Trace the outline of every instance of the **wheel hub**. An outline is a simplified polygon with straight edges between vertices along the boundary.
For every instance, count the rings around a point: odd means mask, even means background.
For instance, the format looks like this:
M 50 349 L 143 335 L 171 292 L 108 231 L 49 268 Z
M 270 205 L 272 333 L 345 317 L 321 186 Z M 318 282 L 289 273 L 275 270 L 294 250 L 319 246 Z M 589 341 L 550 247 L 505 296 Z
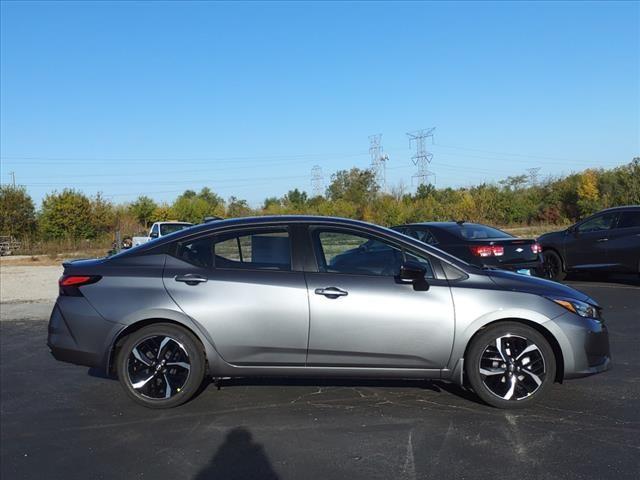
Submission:
M 168 399 L 182 391 L 189 378 L 191 367 L 189 356 L 184 346 L 176 339 L 169 336 L 158 335 L 144 338 L 135 345 L 130 353 L 127 364 L 128 379 L 135 392 L 146 398 L 155 399 Z
M 538 346 L 530 340 L 521 336 L 508 334 L 497 338 L 485 348 L 480 360 L 479 367 L 480 374 L 484 385 L 492 394 L 509 401 L 517 401 L 528 397 L 535 393 L 543 383 L 546 373 L 546 368 L 543 355 Z

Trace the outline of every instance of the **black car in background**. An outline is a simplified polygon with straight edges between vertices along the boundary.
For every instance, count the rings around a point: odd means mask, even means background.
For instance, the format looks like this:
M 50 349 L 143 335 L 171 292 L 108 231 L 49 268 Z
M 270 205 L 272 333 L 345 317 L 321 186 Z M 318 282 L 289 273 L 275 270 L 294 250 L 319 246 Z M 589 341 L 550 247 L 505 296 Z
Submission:
M 544 269 L 547 277 L 557 281 L 563 280 L 567 272 L 576 271 L 611 273 L 640 273 L 640 205 L 618 207 L 604 210 L 589 217 L 562 231 L 549 233 L 541 236 L 538 240 L 544 251 Z
M 483 224 L 463 222 L 424 222 L 391 227 L 395 230 L 434 246 L 471 264 L 482 267 L 506 269 L 529 275 L 542 275 L 542 269 L 541 246 L 533 239 L 524 239 L 513 236 L 501 230 Z

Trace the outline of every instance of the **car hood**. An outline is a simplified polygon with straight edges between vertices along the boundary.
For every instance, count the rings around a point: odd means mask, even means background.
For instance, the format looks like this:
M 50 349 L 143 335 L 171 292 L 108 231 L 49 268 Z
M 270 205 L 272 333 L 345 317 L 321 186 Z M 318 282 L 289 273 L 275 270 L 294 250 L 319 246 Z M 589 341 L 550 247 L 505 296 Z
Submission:
M 487 274 L 495 284 L 502 288 L 514 291 L 530 293 L 545 296 L 553 296 L 562 297 L 579 300 L 598 306 L 597 302 L 586 294 L 568 286 L 549 280 L 515 273 L 502 270 L 491 270 Z
M 559 241 L 566 235 L 566 230 L 560 230 L 562 231 L 549 232 L 542 235 L 537 238 L 537 241 L 542 245 Z

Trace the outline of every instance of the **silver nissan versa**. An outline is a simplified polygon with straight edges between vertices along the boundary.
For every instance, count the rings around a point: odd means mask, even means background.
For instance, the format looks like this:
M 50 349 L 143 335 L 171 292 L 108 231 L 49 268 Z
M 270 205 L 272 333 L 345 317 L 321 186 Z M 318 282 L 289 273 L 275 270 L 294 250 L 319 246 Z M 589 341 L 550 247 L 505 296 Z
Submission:
M 224 220 L 195 226 L 152 241 L 109 258 L 68 262 L 59 283 L 60 293 L 50 318 L 48 344 L 56 359 L 99 368 L 116 374 L 129 397 L 152 409 L 177 406 L 195 395 L 206 377 L 297 376 L 440 379 L 470 386 L 485 403 L 502 408 L 522 408 L 541 398 L 554 382 L 605 371 L 610 365 L 608 334 L 599 305 L 585 294 L 558 283 L 499 270 L 475 267 L 417 240 L 385 228 L 353 220 L 305 216 L 275 216 Z

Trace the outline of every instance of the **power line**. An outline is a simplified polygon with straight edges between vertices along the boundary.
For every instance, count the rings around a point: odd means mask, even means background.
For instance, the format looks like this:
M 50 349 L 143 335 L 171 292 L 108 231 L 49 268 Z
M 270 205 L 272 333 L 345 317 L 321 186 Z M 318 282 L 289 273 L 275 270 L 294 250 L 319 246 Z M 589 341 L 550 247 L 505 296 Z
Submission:
M 299 162 L 300 158 L 323 159 L 321 158 L 330 159 L 359 157 L 366 155 L 366 152 L 351 152 L 347 153 L 344 152 L 340 153 L 306 153 L 286 155 L 255 155 L 228 157 L 146 157 L 139 158 L 133 157 L 121 157 L 67 156 L 58 157 L 40 156 L 18 156 L 6 155 L 0 157 L 1 160 L 14 163 L 45 164 L 52 162 L 77 163 L 98 162 L 104 162 L 113 163 L 124 162 L 128 163 L 135 162 L 147 163 L 172 162 L 184 164 L 188 162 L 193 163 L 209 163 L 213 161 L 226 161 L 241 162 L 246 161 L 249 163 L 264 164 L 266 160 L 291 160 L 291 163 Z
M 410 148 L 412 143 L 415 143 L 416 149 L 416 153 L 412 158 L 413 163 L 417 166 L 417 172 L 412 176 L 412 180 L 417 178 L 418 186 L 423 185 L 430 184 L 429 178 L 433 176 L 435 184 L 435 173 L 428 169 L 434 155 L 426 150 L 426 139 L 431 138 L 433 143 L 433 134 L 435 127 L 428 129 L 419 130 L 406 134 L 409 138 Z

